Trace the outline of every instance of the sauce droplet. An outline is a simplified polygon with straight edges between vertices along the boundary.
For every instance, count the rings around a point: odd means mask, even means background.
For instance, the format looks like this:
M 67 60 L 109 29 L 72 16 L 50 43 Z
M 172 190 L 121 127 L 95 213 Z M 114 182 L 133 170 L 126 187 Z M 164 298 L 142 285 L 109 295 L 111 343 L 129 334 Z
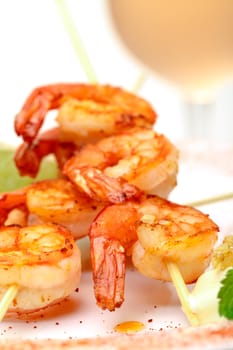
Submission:
M 145 326 L 142 322 L 136 321 L 127 321 L 116 325 L 114 328 L 115 331 L 122 333 L 131 333 L 138 332 L 144 329 L 145 327 Z

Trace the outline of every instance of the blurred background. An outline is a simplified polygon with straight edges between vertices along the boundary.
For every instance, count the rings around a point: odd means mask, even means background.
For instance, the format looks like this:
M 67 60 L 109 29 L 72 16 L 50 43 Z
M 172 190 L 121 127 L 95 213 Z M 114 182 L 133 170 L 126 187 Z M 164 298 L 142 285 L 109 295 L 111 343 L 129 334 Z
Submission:
M 145 68 L 125 49 L 116 32 L 110 16 L 107 0 L 39 0 L 9 0 L 0 2 L 0 40 L 1 44 L 0 69 L 1 120 L 0 135 L 0 140 L 12 144 L 16 144 L 20 142 L 14 134 L 13 123 L 14 117 L 21 107 L 29 93 L 37 86 L 60 82 L 90 82 L 85 72 L 75 45 L 77 32 L 82 42 L 92 66 L 93 71 L 98 82 L 121 86 L 129 90 L 133 89 L 141 77 L 145 78 L 137 93 L 151 102 L 159 116 L 156 126 L 156 130 L 164 133 L 173 140 L 185 140 L 187 136 L 184 129 L 183 108 L 181 92 L 151 71 L 145 72 Z M 217 89 L 215 111 L 213 126 L 212 141 L 233 144 L 233 80 Z M 45 125 L 53 125 L 52 117 L 48 117 Z M 68 28 L 71 23 L 73 26 L 69 32 Z M 67 22 L 67 13 L 71 22 Z

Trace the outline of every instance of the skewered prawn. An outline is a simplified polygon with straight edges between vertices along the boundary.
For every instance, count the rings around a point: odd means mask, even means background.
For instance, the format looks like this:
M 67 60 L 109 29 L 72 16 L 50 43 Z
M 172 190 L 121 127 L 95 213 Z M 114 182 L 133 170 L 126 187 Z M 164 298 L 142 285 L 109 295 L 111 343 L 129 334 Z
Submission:
M 0 229 L 0 297 L 1 299 L 10 288 L 14 291 L 9 307 L 9 312 L 16 312 L 19 314 L 27 312 L 32 312 L 45 307 L 62 299 L 70 295 L 77 287 L 79 283 L 81 271 L 81 266 L 80 251 L 69 231 L 63 227 L 51 224 L 26 227 L 10 226 L 2 226 Z
M 98 134 L 102 137 L 106 135 L 114 133 L 127 127 L 137 126 L 151 127 L 154 123 L 156 119 L 156 114 L 150 104 L 143 99 L 129 92 L 117 87 L 113 87 L 109 85 L 89 84 L 66 84 L 56 84 L 39 87 L 33 90 L 26 100 L 21 110 L 15 119 L 15 129 L 17 134 L 21 136 L 26 141 L 31 143 L 38 133 L 43 123 L 46 114 L 49 110 L 61 107 L 64 102 L 71 98 L 78 100 L 66 106 L 64 111 L 59 114 L 58 120 L 61 124 L 61 129 L 64 130 L 64 134 L 69 134 L 71 129 L 75 130 L 75 135 L 92 134 Z M 84 129 L 83 122 L 85 122 L 86 129 Z M 88 115 L 88 121 L 85 120 Z M 68 108 L 68 116 L 66 114 Z
M 79 188 L 92 198 L 117 203 L 140 196 L 141 191 L 151 194 L 156 194 L 165 197 L 169 194 L 176 184 L 176 177 L 178 169 L 178 151 L 174 145 L 163 135 L 157 134 L 152 129 L 138 128 L 133 128 L 117 135 L 105 138 L 94 144 L 88 144 L 67 161 L 63 169 L 63 173 Z
M 171 281 L 167 268 L 167 263 L 172 262 L 177 264 L 186 283 L 194 282 L 206 268 L 209 263 L 214 244 L 217 238 L 218 227 L 208 216 L 193 208 L 173 203 L 165 199 L 147 195 L 136 201 L 130 201 L 123 204 L 117 204 L 106 207 L 97 217 L 92 224 L 89 232 L 95 297 L 98 305 L 104 309 L 114 310 L 116 307 L 120 307 L 124 299 L 125 264 L 127 255 L 132 255 L 132 261 L 137 270 L 149 277 L 166 281 Z
M 83 144 L 95 142 L 104 137 L 119 133 L 127 128 L 138 126 L 147 128 L 152 127 L 156 119 L 156 114 L 150 105 L 145 100 L 119 88 L 103 85 L 73 84 L 56 84 L 38 88 L 33 91 L 26 101 L 20 113 L 16 116 L 15 123 L 15 129 L 18 135 L 22 136 L 24 141 L 17 150 L 15 156 L 15 161 L 21 175 L 27 175 L 33 177 L 37 175 L 42 158 L 48 154 L 53 153 L 58 161 L 60 168 L 64 165 L 65 160 L 78 148 Z M 41 135 L 37 135 L 45 117 L 47 110 L 59 108 L 57 117 L 58 127 Z
M 23 189 L 12 192 L 4 193 L 0 195 L 0 206 L 1 220 L 0 224 L 3 224 L 13 209 L 17 208 L 23 212 L 27 218 L 26 224 L 39 223 L 47 223 L 51 222 L 62 225 L 71 231 L 73 235 L 76 239 L 88 234 L 88 229 L 98 212 L 103 208 L 104 204 L 91 199 L 84 194 L 79 192 L 70 182 L 64 179 L 56 179 L 54 180 L 46 180 L 35 183 Z M 25 224 L 25 222 L 22 223 L 14 217 L 9 223 Z

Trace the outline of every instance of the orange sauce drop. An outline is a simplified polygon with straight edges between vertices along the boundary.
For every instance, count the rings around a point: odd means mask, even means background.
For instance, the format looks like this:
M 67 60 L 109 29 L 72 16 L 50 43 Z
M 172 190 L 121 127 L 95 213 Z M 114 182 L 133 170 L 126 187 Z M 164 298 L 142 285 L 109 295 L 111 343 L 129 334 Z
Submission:
M 145 326 L 142 322 L 136 321 L 127 321 L 116 325 L 114 328 L 114 330 L 120 333 L 131 333 L 138 332 L 144 329 L 145 327 Z

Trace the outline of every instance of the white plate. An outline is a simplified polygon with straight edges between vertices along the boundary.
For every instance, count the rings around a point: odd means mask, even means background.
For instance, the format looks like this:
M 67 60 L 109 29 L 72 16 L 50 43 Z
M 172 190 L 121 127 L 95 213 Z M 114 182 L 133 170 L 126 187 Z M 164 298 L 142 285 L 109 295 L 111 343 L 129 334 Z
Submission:
M 119 323 L 130 320 L 140 321 L 144 323 L 146 327 L 141 333 L 153 334 L 159 336 L 162 330 L 174 330 L 188 327 L 187 320 L 181 309 L 176 293 L 172 284 L 152 280 L 141 275 L 136 271 L 129 268 L 127 272 L 126 280 L 125 301 L 121 308 L 113 312 L 100 310 L 95 304 L 91 272 L 88 268 L 89 262 L 89 253 L 87 240 L 85 239 L 80 243 L 83 253 L 85 270 L 82 274 L 79 291 L 74 293 L 67 300 L 56 306 L 45 311 L 34 320 L 30 319 L 5 319 L 0 325 L 1 339 L 42 339 L 54 338 L 65 339 L 78 339 L 114 335 L 114 327 Z M 233 169 L 232 162 L 233 150 L 220 146 L 210 147 L 205 144 L 181 144 L 180 172 L 178 178 L 178 186 L 171 195 L 171 199 L 180 203 L 190 202 L 212 196 L 218 195 L 233 191 Z M 220 227 L 220 241 L 225 234 L 233 233 L 233 199 L 201 207 L 204 212 L 208 213 L 211 217 Z M 206 340 L 209 345 L 213 344 L 209 332 Z M 190 347 L 195 341 L 190 337 Z M 196 338 L 196 345 L 201 340 Z

